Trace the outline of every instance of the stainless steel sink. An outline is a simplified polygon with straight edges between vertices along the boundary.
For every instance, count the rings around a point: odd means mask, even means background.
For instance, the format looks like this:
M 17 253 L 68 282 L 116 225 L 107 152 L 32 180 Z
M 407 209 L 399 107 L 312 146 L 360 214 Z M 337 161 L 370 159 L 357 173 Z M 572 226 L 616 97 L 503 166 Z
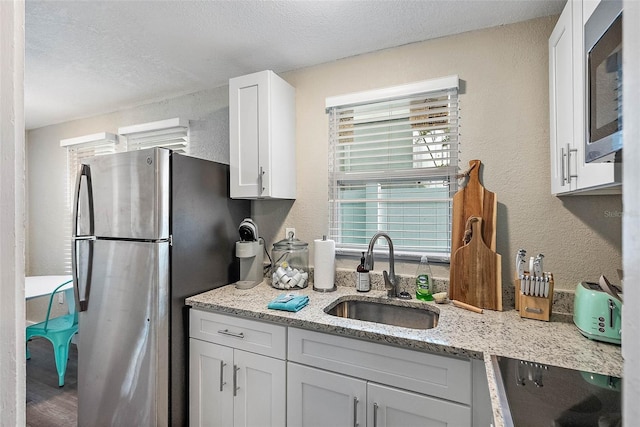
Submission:
M 335 316 L 409 328 L 420 329 L 430 329 L 436 327 L 438 322 L 439 314 L 425 306 L 409 306 L 395 305 L 382 301 L 344 300 L 325 310 L 326 313 Z

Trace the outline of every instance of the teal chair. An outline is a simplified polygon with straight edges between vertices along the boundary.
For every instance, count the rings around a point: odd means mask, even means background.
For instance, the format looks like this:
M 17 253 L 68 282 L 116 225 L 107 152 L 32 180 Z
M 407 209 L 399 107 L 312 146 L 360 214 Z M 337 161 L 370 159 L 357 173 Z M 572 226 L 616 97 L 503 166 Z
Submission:
M 70 343 L 73 336 L 78 330 L 78 315 L 75 309 L 75 303 L 73 298 L 67 298 L 67 302 L 69 306 L 69 313 L 55 318 L 50 318 L 52 306 L 55 296 L 59 292 L 66 292 L 59 289 L 72 281 L 70 280 L 60 285 L 51 293 L 50 297 L 45 321 L 31 325 L 26 328 L 26 357 L 30 360 L 30 355 L 28 347 L 28 341 L 34 337 L 41 337 L 45 338 L 51 342 L 53 346 L 60 387 L 64 386 L 64 378 L 66 370 Z

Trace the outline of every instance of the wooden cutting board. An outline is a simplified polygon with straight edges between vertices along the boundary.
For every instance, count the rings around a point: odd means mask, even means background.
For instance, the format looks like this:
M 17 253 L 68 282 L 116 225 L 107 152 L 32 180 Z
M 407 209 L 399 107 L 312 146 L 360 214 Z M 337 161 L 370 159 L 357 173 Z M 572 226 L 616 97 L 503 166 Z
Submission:
M 488 248 L 495 252 L 496 248 L 496 227 L 497 199 L 496 194 L 485 189 L 480 183 L 479 176 L 481 160 L 470 160 L 469 165 L 470 171 L 467 185 L 455 194 L 453 200 L 451 253 L 452 258 L 458 249 L 463 246 L 463 239 L 465 232 L 465 226 L 468 219 L 473 216 L 483 218 L 482 239 Z M 455 266 L 453 261 L 450 265 L 450 280 L 449 295 L 451 299 L 462 300 L 459 296 L 459 285 L 455 279 Z
M 463 244 L 462 241 L 464 235 L 466 220 L 472 216 L 477 216 L 483 218 L 483 240 L 490 249 L 495 251 L 496 247 L 496 231 L 495 231 L 497 208 L 497 199 L 496 194 L 485 189 L 480 182 L 479 175 L 481 164 L 481 160 L 470 160 L 469 165 L 470 172 L 467 185 L 461 189 L 454 195 L 453 202 L 452 233 L 452 254 Z
M 455 298 L 451 298 L 485 309 L 502 311 L 501 256 L 487 246 L 482 239 L 482 230 L 484 222 L 481 217 L 474 217 L 469 220 L 471 231 L 471 239 L 468 244 L 457 249 L 451 260 L 451 267 L 455 266 L 451 280 L 458 286 Z

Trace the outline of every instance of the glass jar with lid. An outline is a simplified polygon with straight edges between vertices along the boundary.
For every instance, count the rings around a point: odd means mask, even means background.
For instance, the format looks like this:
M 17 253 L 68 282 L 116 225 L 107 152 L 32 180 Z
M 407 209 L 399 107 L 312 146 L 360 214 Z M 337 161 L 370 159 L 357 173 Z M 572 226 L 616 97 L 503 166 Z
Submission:
M 290 232 L 288 238 L 282 240 L 273 244 L 271 273 L 267 279 L 273 287 L 279 289 L 289 289 L 304 288 L 308 286 L 309 277 L 308 256 L 308 243 L 300 240 L 294 237 L 294 233 Z

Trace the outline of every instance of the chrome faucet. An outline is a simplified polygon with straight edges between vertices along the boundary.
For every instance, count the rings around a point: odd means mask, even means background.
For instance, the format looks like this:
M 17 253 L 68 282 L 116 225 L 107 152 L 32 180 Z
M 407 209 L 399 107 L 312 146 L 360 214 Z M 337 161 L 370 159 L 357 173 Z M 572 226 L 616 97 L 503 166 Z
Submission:
M 371 238 L 365 258 L 365 268 L 370 271 L 373 270 L 374 264 L 374 259 L 373 248 L 377 240 L 381 237 L 383 237 L 387 240 L 389 248 L 389 274 L 387 271 L 383 271 L 383 275 L 386 289 L 388 293 L 388 298 L 397 297 L 397 285 L 398 285 L 394 270 L 394 255 L 393 242 L 388 234 L 379 231 Z

